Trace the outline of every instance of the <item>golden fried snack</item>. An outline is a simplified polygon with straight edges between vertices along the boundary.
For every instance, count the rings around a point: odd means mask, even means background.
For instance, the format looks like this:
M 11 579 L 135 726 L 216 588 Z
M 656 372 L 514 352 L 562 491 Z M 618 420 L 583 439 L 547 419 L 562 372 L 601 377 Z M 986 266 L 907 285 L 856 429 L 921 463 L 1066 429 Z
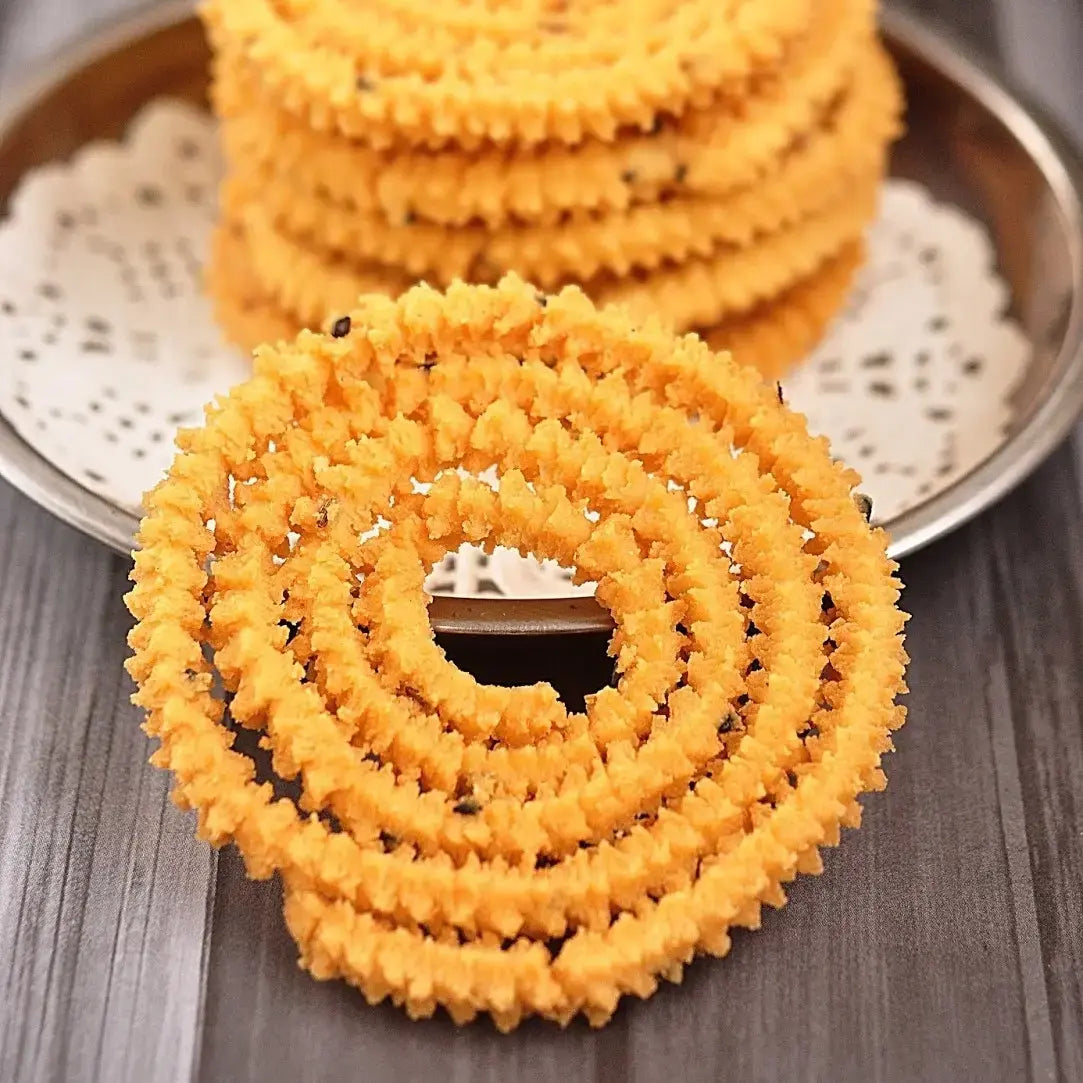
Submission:
M 842 308 L 856 276 L 864 262 L 864 246 L 860 241 L 851 244 L 808 279 L 792 287 L 777 298 L 765 302 L 747 314 L 700 333 L 713 351 L 730 353 L 738 362 L 752 366 L 767 380 L 776 380 L 807 357 L 820 340 Z
M 697 258 L 625 278 L 602 274 L 582 284 L 595 302 L 626 304 L 639 319 L 658 314 L 678 330 L 707 326 L 747 312 L 807 277 L 861 235 L 875 213 L 879 178 L 847 193 L 839 203 L 749 247 L 719 247 L 709 259 Z M 415 281 L 411 275 L 371 262 L 357 262 L 318 251 L 275 229 L 259 204 L 249 203 L 243 222 L 252 269 L 266 295 L 304 326 L 321 327 L 333 312 L 347 309 L 358 294 L 374 292 L 395 296 Z
M 699 333 L 715 352 L 729 352 L 741 363 L 753 367 L 768 380 L 778 379 L 810 353 L 842 306 L 855 277 L 864 261 L 863 244 L 854 242 L 811 277 L 743 316 Z M 250 352 L 262 342 L 294 337 L 303 328 L 299 322 L 279 311 L 264 295 L 250 269 L 240 229 L 224 227 L 217 232 L 210 276 L 216 297 L 218 318 L 228 340 Z
M 696 257 L 709 258 L 720 245 L 746 246 L 839 203 L 853 190 L 880 183 L 888 143 L 897 133 L 901 97 L 890 61 L 877 46 L 862 63 L 847 94 L 823 129 L 786 156 L 768 179 L 721 199 L 682 197 L 595 216 L 581 213 L 552 224 L 450 227 L 424 222 L 390 223 L 380 210 L 367 211 L 299 191 L 290 176 L 236 164 L 223 198 L 226 215 L 236 215 L 256 201 L 275 227 L 301 242 L 337 256 L 386 264 L 443 286 L 456 279 L 488 281 L 509 269 L 546 288 L 565 281 L 585 281 L 606 271 L 621 276 Z
M 530 145 L 549 140 L 572 144 L 589 137 L 612 139 L 622 124 L 649 130 L 659 112 L 674 112 L 705 102 L 714 93 L 779 66 L 791 44 L 811 27 L 816 7 L 812 0 L 642 0 L 632 5 L 590 0 L 554 8 L 535 0 L 489 8 L 470 3 L 418 4 L 407 10 L 400 2 L 368 3 L 360 9 L 348 0 L 206 0 L 201 9 L 215 51 L 244 57 L 268 95 L 315 130 L 340 132 L 378 146 L 405 144 L 439 146 L 453 141 L 466 148 L 483 140 Z
M 548 298 L 510 277 L 497 287 L 413 288 L 397 301 L 365 297 L 324 336 L 304 332 L 294 343 L 258 350 L 254 377 L 210 408 L 204 428 L 184 433 L 170 474 L 148 497 L 128 603 L 135 617 L 129 666 L 150 733 L 162 742 L 154 761 L 175 773 L 177 802 L 198 811 L 200 834 L 214 844 L 236 843 L 252 876 L 282 876 L 287 922 L 313 975 L 347 978 L 375 1002 L 389 996 L 417 1017 L 443 1006 L 459 1022 L 485 1010 L 506 1030 L 530 1014 L 604 1022 L 624 994 L 650 995 L 661 976 L 676 981 L 695 951 L 726 954 L 731 926 L 757 926 L 761 903 L 783 904 L 782 882 L 820 868 L 817 850 L 859 819 L 858 795 L 885 783 L 879 762 L 904 714 L 895 704 L 905 666 L 894 567 L 850 492 L 855 480 L 755 376 L 691 336 L 677 340 L 652 320 L 635 328 L 620 311 L 597 312 L 576 288 Z M 506 544 L 575 566 L 614 615 L 618 684 L 591 697 L 584 715 L 566 712 L 549 686 L 510 690 L 480 685 L 441 656 L 425 615 L 424 574 L 442 554 L 464 542 Z M 231 692 L 231 721 L 260 731 L 277 776 L 301 781 L 301 799 L 278 798 L 234 744 L 214 676 Z M 499 491 L 454 473 L 497 468 Z
M 381 211 L 390 222 L 402 223 L 411 216 L 453 226 L 479 221 L 495 227 L 510 220 L 541 221 L 570 210 L 616 211 L 672 192 L 716 197 L 750 184 L 766 173 L 793 142 L 818 127 L 832 100 L 846 89 L 860 57 L 867 53 L 873 30 L 872 0 L 823 0 L 812 28 L 796 45 L 778 77 L 763 80 L 737 108 L 726 100 L 673 118 L 662 116 L 649 132 L 622 131 L 615 141 L 588 140 L 572 148 L 551 143 L 537 148 L 450 148 L 440 151 L 382 150 L 317 130 L 280 109 L 261 92 L 259 81 L 243 57 L 226 50 L 216 59 L 213 95 L 230 159 L 238 165 L 288 175 L 298 188 L 371 212 Z
M 214 304 L 215 317 L 227 340 L 249 352 L 261 343 L 294 338 L 301 328 L 297 322 L 278 310 L 266 295 L 252 271 L 244 241 L 243 228 L 234 220 L 226 219 L 217 225 L 212 239 L 211 250 L 205 276 L 206 286 Z

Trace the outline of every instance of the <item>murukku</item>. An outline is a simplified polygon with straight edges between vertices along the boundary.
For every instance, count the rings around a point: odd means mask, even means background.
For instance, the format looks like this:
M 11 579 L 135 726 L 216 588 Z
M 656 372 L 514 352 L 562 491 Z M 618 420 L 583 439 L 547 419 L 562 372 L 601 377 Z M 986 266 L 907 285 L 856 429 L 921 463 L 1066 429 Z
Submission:
M 767 81 L 737 107 L 724 102 L 658 120 L 647 133 L 623 130 L 615 141 L 589 140 L 572 147 L 547 144 L 534 148 L 453 147 L 441 151 L 383 150 L 314 129 L 280 109 L 260 92 L 258 79 L 242 57 L 225 52 L 216 58 L 213 95 L 229 156 L 239 166 L 269 170 L 291 178 L 298 188 L 371 212 L 381 211 L 390 222 L 401 223 L 411 216 L 447 225 L 464 225 L 477 220 L 494 227 L 512 219 L 524 221 L 552 220 L 555 214 L 576 210 L 618 211 L 672 192 L 719 197 L 762 177 L 791 145 L 817 129 L 833 100 L 844 92 L 872 34 L 872 0 L 826 0 L 808 34 L 794 48 L 782 74 Z
M 746 312 L 806 278 L 861 235 L 875 213 L 879 184 L 868 183 L 846 194 L 840 202 L 748 247 L 719 246 L 709 258 L 697 258 L 624 277 L 601 275 L 581 283 L 588 294 L 599 303 L 626 304 L 638 317 L 657 314 L 679 330 L 709 325 Z M 372 262 L 355 261 L 325 253 L 277 230 L 258 204 L 250 203 L 243 222 L 252 269 L 266 294 L 304 326 L 320 328 L 334 311 L 348 308 L 356 296 L 370 291 L 395 296 L 411 283 L 411 277 L 397 269 Z
M 877 184 L 884 170 L 885 147 L 897 131 L 900 98 L 889 60 L 875 49 L 864 63 L 844 101 L 825 129 L 787 156 L 764 182 L 720 200 L 692 197 L 645 204 L 599 216 L 579 214 L 549 225 L 451 228 L 421 221 L 389 223 L 381 211 L 364 211 L 299 191 L 290 177 L 236 165 L 223 198 L 225 213 L 233 216 L 255 201 L 276 228 L 305 244 L 339 256 L 385 264 L 443 286 L 457 279 L 486 282 L 495 274 L 514 271 L 545 288 L 570 280 L 584 281 L 607 271 L 619 276 L 712 254 L 721 245 L 746 246 L 839 203 L 852 189 Z
M 147 498 L 128 604 L 136 618 L 129 665 L 160 765 L 175 773 L 177 802 L 198 811 L 200 834 L 214 844 L 236 843 L 252 876 L 282 876 L 287 922 L 313 975 L 346 978 L 374 1002 L 389 997 L 419 1017 L 443 1007 L 459 1022 L 486 1011 L 506 1030 L 529 1014 L 604 1023 L 624 994 L 650 995 L 661 976 L 675 981 L 696 951 L 725 955 L 733 925 L 757 926 L 760 905 L 784 903 L 781 883 L 820 868 L 817 850 L 859 819 L 858 795 L 884 785 L 880 762 L 901 719 L 904 658 L 895 568 L 851 493 L 856 480 L 752 372 L 651 320 L 634 325 L 621 310 L 599 311 L 574 287 L 550 298 L 510 277 L 496 287 L 412 288 L 396 301 L 369 295 L 338 316 L 333 331 L 258 350 L 253 377 L 210 407 L 204 427 L 184 433 L 170 474 Z M 547 685 L 522 690 L 482 686 L 441 656 L 425 616 L 424 574 L 462 541 L 519 548 L 573 566 L 613 614 L 618 681 L 570 714 Z M 301 782 L 299 799 L 280 797 L 235 743 L 236 726 L 260 731 L 276 777 Z M 456 472 L 496 468 L 498 489 Z
M 714 93 L 776 68 L 785 59 L 788 47 L 810 28 L 814 18 L 813 0 L 682 0 L 678 4 L 643 0 L 635 5 L 588 2 L 553 10 L 536 3 L 504 5 L 497 11 L 451 5 L 447 11 L 427 5 L 408 19 L 393 4 L 367 4 L 362 13 L 341 0 L 206 0 L 201 11 L 216 51 L 244 58 L 270 96 L 316 131 L 337 131 L 377 146 L 408 144 L 438 146 L 454 141 L 465 148 L 482 141 L 531 145 L 550 140 L 571 144 L 593 137 L 611 140 L 624 124 L 649 130 L 658 114 L 704 104 Z
M 747 314 L 699 333 L 713 350 L 730 352 L 739 362 L 752 366 L 767 379 L 776 380 L 806 358 L 823 337 L 842 308 L 864 259 L 864 246 L 859 242 L 848 246 L 808 279 L 792 287 L 777 298 L 765 302 Z
M 251 352 L 260 343 L 293 338 L 301 329 L 301 325 L 275 307 L 252 272 L 244 240 L 243 227 L 234 220 L 224 219 L 214 230 L 209 258 L 205 273 L 206 286 L 215 306 L 215 317 L 227 340 Z

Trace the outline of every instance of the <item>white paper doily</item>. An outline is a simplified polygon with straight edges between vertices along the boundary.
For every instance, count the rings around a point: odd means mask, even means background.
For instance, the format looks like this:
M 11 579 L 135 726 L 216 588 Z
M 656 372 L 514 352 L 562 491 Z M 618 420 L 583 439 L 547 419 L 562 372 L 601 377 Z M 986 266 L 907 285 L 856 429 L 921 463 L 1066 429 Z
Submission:
M 182 103 L 158 100 L 144 108 L 122 143 L 89 145 L 70 163 L 51 165 L 26 177 L 0 230 L 0 411 L 29 443 L 62 471 L 118 505 L 133 509 L 171 461 L 173 431 L 199 421 L 204 403 L 247 376 L 248 359 L 223 345 L 202 289 L 201 268 L 216 214 L 216 193 L 221 167 L 213 118 Z M 982 226 L 910 182 L 890 181 L 870 237 L 870 256 L 846 311 L 810 360 L 784 382 L 787 401 L 808 416 L 811 429 L 830 437 L 835 454 L 862 472 L 879 521 L 888 521 L 946 488 L 997 450 L 1011 416 L 1009 396 L 1029 361 L 1029 342 L 1006 314 L 1010 291 L 996 273 L 994 248 Z M 429 588 L 438 593 L 532 596 L 576 594 L 565 571 L 500 550 L 490 557 L 465 549 L 434 571 Z

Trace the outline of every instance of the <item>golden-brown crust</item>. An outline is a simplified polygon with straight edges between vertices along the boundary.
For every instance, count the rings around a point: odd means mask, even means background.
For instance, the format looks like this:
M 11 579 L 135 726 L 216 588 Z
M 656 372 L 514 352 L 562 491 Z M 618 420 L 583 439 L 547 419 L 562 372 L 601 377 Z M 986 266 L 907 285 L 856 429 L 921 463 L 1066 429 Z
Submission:
M 778 297 L 764 303 L 746 315 L 700 333 L 713 350 L 730 352 L 739 363 L 753 367 L 766 379 L 773 380 L 781 377 L 806 357 L 818 343 L 842 308 L 856 276 L 864 261 L 864 244 L 858 242 L 851 244 L 808 279 L 797 284 Z
M 551 224 L 447 227 L 423 221 L 389 222 L 381 210 L 365 210 L 297 189 L 291 176 L 236 163 L 223 197 L 225 212 L 235 215 L 256 201 L 276 228 L 303 243 L 354 261 L 369 261 L 394 267 L 442 286 L 458 279 L 487 281 L 509 269 L 546 288 L 568 281 L 586 281 L 606 271 L 621 276 L 696 257 L 707 258 L 721 245 L 748 246 L 762 236 L 777 232 L 838 203 L 849 191 L 878 183 L 884 167 L 885 148 L 898 131 L 901 97 L 891 65 L 879 47 L 871 47 L 845 97 L 821 130 L 810 133 L 762 182 L 722 198 L 682 197 L 597 215 L 578 214 Z
M 875 212 L 879 184 L 868 184 L 849 193 L 840 203 L 748 248 L 720 248 L 708 259 L 696 258 L 631 277 L 597 276 L 583 285 L 597 303 L 626 305 L 640 320 L 655 314 L 680 331 L 709 325 L 747 312 L 808 277 L 850 243 L 859 238 Z M 348 309 L 358 295 L 375 292 L 395 297 L 413 283 L 413 277 L 393 268 L 345 260 L 309 247 L 276 230 L 258 205 L 250 205 L 244 222 L 251 267 L 265 294 L 304 326 L 319 327 L 334 313 Z
M 398 301 L 364 297 L 330 337 L 311 335 L 257 353 L 255 377 L 218 401 L 148 500 L 128 603 L 136 619 L 129 668 L 181 805 L 198 809 L 200 834 L 217 845 L 235 841 L 253 875 L 282 874 L 288 925 L 316 977 L 344 976 L 374 1001 L 389 996 L 417 1016 L 443 1005 L 459 1022 L 485 1010 L 506 1030 L 531 1013 L 566 1022 L 579 1011 L 601 1024 L 624 994 L 649 995 L 662 975 L 675 981 L 695 951 L 725 954 L 732 925 L 756 926 L 761 903 L 783 903 L 782 882 L 820 868 L 816 851 L 860 818 L 856 797 L 884 784 L 879 762 L 903 716 L 894 699 L 904 688 L 898 586 L 881 531 L 871 530 L 849 494 L 855 479 L 755 375 L 691 336 L 677 340 L 651 321 L 635 328 L 620 311 L 597 312 L 576 289 L 549 299 L 511 278 L 496 288 L 413 289 Z M 616 616 L 619 683 L 572 716 L 546 687 L 506 690 L 478 685 L 435 650 L 421 586 L 427 566 L 463 541 L 519 546 L 578 566 Z M 301 779 L 304 807 L 274 797 L 234 745 L 212 682 L 211 656 L 238 723 L 262 730 L 278 774 Z M 495 463 L 503 480 L 498 493 L 447 469 L 460 464 L 471 472 Z
M 369 211 L 382 210 L 390 222 L 401 222 L 409 215 L 453 226 L 479 220 L 494 226 L 513 218 L 522 221 L 552 220 L 554 214 L 572 210 L 622 210 L 672 191 L 718 197 L 763 177 L 792 142 L 820 124 L 824 110 L 846 85 L 873 32 L 871 0 L 826 0 L 807 39 L 798 45 L 780 77 L 766 81 L 736 108 L 725 102 L 663 120 L 652 133 L 623 130 L 615 142 L 590 140 L 573 147 L 547 144 L 534 149 L 454 146 L 442 151 L 382 150 L 316 130 L 269 103 L 243 58 L 226 51 L 216 59 L 215 106 L 224 119 L 226 145 L 233 160 L 250 168 L 274 169 L 293 178 L 299 187 Z
M 362 15 L 335 1 L 207 0 L 201 9 L 213 44 L 219 52 L 243 55 L 273 99 L 318 131 L 338 131 L 376 145 L 400 144 L 428 145 L 485 140 L 529 145 L 551 140 L 572 144 L 589 137 L 612 139 L 623 124 L 650 129 L 658 112 L 676 111 L 779 65 L 792 41 L 808 30 L 817 5 L 811 0 L 688 0 L 620 6 L 582 2 L 558 15 L 564 29 L 555 32 L 552 18 L 536 3 L 509 5 L 466 28 L 453 25 L 459 11 L 443 12 L 426 3 L 423 17 L 406 21 L 384 4 L 368 4 Z

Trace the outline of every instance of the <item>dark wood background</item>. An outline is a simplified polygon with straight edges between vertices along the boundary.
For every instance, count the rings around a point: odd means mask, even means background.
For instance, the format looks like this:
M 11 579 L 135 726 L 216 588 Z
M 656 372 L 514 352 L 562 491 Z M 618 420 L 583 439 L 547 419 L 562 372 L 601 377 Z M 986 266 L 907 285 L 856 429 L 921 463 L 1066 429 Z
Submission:
M 992 512 L 904 564 L 912 653 L 910 723 L 901 734 L 887 793 L 868 801 L 865 826 L 827 859 L 826 875 L 797 883 L 785 910 L 768 916 L 763 931 L 738 937 L 729 959 L 695 964 L 682 987 L 667 987 L 649 1003 L 628 1003 L 605 1031 L 530 1024 L 508 1039 L 484 1024 L 458 1031 L 444 1020 L 412 1025 L 391 1008 L 371 1009 L 345 986 L 316 984 L 297 970 L 274 884 L 249 884 L 232 852 L 216 856 L 193 840 L 193 823 L 167 801 L 166 778 L 151 768 L 123 673 L 126 563 L 60 524 L 0 483 L 0 1080 L 141 1081 L 475 1080 L 632 1081 L 1083 1080 L 1083 435 L 1079 432 L 1031 480 Z M 1008 67 L 1083 136 L 1083 12 L 1074 0 L 927 0 L 914 6 L 951 24 Z M 32 68 L 36 57 L 132 0 L 0 0 L 0 84 Z

